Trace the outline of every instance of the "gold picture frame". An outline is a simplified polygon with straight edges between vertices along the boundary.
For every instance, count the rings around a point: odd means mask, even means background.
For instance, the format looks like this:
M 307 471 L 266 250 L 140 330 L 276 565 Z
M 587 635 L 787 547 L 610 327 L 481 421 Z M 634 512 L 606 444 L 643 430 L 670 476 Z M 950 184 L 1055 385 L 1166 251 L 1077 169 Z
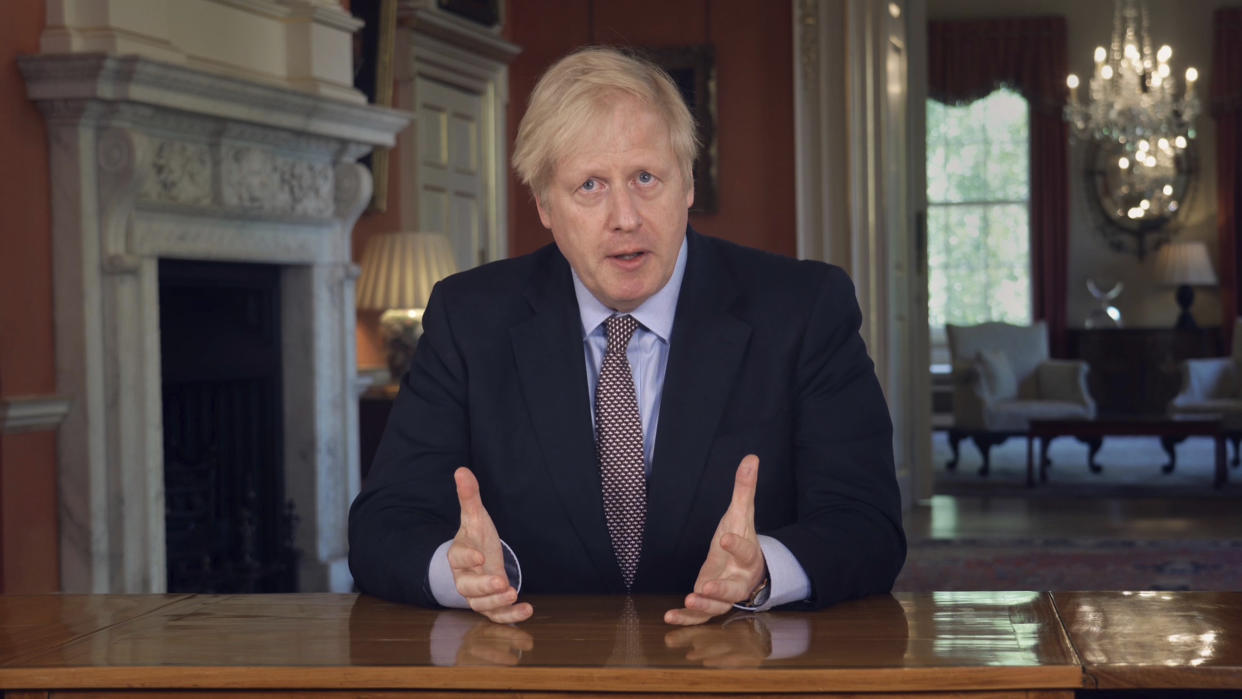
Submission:
M 352 0 L 350 4 L 351 13 L 366 23 L 355 35 L 354 48 L 354 86 L 367 96 L 369 102 L 378 106 L 393 107 L 394 55 L 398 0 Z M 389 160 L 391 148 L 376 147 L 361 162 L 371 170 L 373 184 L 372 196 L 367 208 L 368 212 L 385 212 L 387 207 Z

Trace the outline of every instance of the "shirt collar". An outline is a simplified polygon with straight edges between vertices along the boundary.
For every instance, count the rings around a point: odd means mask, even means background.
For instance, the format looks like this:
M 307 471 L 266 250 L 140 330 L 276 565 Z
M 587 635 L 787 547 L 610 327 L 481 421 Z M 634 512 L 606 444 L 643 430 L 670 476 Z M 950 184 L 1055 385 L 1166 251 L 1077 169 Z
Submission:
M 687 239 L 683 236 L 674 269 L 667 283 L 630 314 L 645 328 L 667 343 L 670 338 L 681 286 L 684 275 L 687 257 Z M 586 288 L 576 272 L 571 268 L 571 272 L 582 323 L 584 337 L 590 334 L 615 312 L 600 301 Z

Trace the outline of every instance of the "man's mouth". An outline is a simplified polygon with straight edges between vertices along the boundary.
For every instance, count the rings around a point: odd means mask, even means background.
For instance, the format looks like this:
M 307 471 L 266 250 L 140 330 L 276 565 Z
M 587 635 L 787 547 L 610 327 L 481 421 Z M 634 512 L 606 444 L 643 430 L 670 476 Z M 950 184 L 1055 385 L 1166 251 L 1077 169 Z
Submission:
M 636 259 L 645 253 L 641 251 L 636 252 L 612 255 L 611 257 L 624 261 L 630 261 Z

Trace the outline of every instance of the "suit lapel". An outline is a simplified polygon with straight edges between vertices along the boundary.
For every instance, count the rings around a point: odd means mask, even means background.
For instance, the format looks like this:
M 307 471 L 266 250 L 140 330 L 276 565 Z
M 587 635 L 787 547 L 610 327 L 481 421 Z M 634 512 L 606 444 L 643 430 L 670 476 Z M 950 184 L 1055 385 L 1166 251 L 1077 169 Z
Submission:
M 624 589 L 618 565 L 613 554 L 603 512 L 600 479 L 595 455 L 580 318 L 567 262 L 556 250 L 549 250 L 549 263 L 536 274 L 527 294 L 533 313 L 531 318 L 514 326 L 510 332 L 521 387 L 550 480 L 604 585 L 617 592 Z
M 749 341 L 751 327 L 727 311 L 737 294 L 729 277 L 710 245 L 691 231 L 689 257 L 672 333 L 651 476 L 648 487 L 648 508 L 643 561 L 655 565 L 671 560 L 690 512 L 702 477 L 711 444 Z M 637 581 L 643 579 L 643 565 L 641 561 Z

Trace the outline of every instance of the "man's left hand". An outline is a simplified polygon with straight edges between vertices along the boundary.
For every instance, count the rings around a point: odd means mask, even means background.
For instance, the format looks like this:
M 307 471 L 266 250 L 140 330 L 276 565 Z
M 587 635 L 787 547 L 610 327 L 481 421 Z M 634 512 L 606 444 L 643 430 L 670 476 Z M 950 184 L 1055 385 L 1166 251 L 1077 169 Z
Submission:
M 721 520 L 713 537 L 706 560 L 701 568 L 692 593 L 686 596 L 684 608 L 669 610 L 664 617 L 666 623 L 680 625 L 702 624 L 713 617 L 732 611 L 734 603 L 748 599 L 763 579 L 767 567 L 754 525 L 754 500 L 759 462 L 758 457 L 752 454 L 743 458 L 737 470 L 731 503 Z

